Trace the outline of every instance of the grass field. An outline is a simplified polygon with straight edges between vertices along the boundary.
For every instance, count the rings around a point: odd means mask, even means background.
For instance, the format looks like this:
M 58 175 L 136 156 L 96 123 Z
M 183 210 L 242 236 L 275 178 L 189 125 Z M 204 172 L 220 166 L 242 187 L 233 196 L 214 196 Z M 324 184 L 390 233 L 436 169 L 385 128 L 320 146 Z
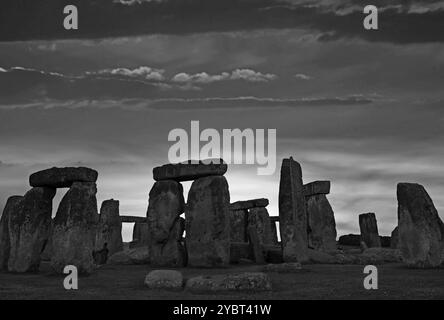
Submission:
M 144 277 L 151 269 L 146 266 L 104 266 L 92 275 L 79 278 L 79 291 L 66 291 L 63 286 L 63 277 L 51 275 L 48 265 L 43 263 L 40 274 L 14 274 L 0 273 L 0 299 L 180 299 L 184 300 L 189 299 L 296 299 L 444 299 L 444 270 L 411 270 L 397 264 L 382 265 L 378 267 L 379 280 L 379 289 L 370 291 L 364 289 L 363 284 L 364 277 L 363 266 L 351 265 L 347 266 L 335 265 L 306 265 L 301 273 L 287 274 L 269 273 L 273 286 L 273 290 L 269 292 L 227 293 L 221 294 L 194 294 L 187 291 L 175 292 L 159 290 L 150 290 L 144 287 Z M 190 268 L 182 269 L 185 278 L 200 275 L 206 275 L 232 272 L 261 271 L 260 266 L 239 266 L 226 269 L 198 269 Z

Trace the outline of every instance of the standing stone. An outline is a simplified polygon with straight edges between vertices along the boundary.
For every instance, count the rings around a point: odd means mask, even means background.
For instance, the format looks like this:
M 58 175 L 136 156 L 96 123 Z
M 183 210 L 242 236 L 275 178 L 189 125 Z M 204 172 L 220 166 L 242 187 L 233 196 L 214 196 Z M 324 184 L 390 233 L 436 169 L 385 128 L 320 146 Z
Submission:
M 119 201 L 111 199 L 112 200 L 107 200 L 102 203 L 97 231 L 95 249 L 97 250 L 101 250 L 106 246 L 107 247 L 109 256 L 115 253 L 123 250 L 122 229 L 122 225 L 119 212 Z
M 277 226 L 276 221 L 270 220 L 271 229 L 272 235 L 272 240 L 273 244 L 278 245 L 279 243 L 278 237 Z
M 148 246 L 149 237 L 148 234 L 148 223 L 146 222 L 137 222 L 134 224 L 133 233 L 133 240 L 130 244 L 130 248 L 135 248 L 139 247 Z
M 444 259 L 444 225 L 438 214 L 432 200 L 423 186 L 418 184 L 404 183 L 400 183 L 397 188 L 398 208 L 399 248 L 402 254 L 403 260 L 408 266 L 420 268 L 430 268 L 442 266 Z
M 8 270 L 11 272 L 35 272 L 39 269 L 41 258 L 41 253 L 48 238 L 51 224 L 52 206 L 52 202 L 57 190 L 51 188 L 36 187 L 26 193 L 23 199 L 17 203 L 9 218 L 9 226 L 10 242 L 11 246 L 8 264 Z
M 399 228 L 397 227 L 392 231 L 391 236 L 390 247 L 393 249 L 398 249 L 399 243 Z
M 188 199 L 185 212 L 186 214 L 186 243 L 188 254 L 188 261 L 191 266 L 203 267 L 224 266 L 228 264 L 230 259 L 230 228 L 229 212 L 230 198 L 227 180 L 222 176 L 213 176 L 198 179 L 193 182 L 188 195 Z
M 313 249 L 327 252 L 337 250 L 336 241 L 337 236 L 335 219 L 333 210 L 325 194 L 318 194 L 313 196 L 307 197 L 307 212 L 308 228 L 309 232 L 308 236 L 309 246 Z
M 359 215 L 359 222 L 361 234 L 361 240 L 366 244 L 368 248 L 377 247 L 381 247 L 381 242 L 378 230 L 377 222 L 376 217 L 374 213 L 363 214 Z
M 51 222 L 50 229 L 48 236 L 48 239 L 45 244 L 43 250 L 41 254 L 41 260 L 44 261 L 49 261 L 51 260 L 52 252 L 52 243 L 53 225 L 53 221 L 51 218 Z
M 307 229 L 306 206 L 303 190 L 302 172 L 301 165 L 291 158 L 283 160 L 281 170 L 279 194 L 279 207 L 280 227 L 281 239 L 283 250 L 283 257 L 285 262 L 304 262 L 308 261 L 307 249 L 308 249 Z
M 148 228 L 150 261 L 153 266 L 172 267 L 181 267 L 185 265 L 185 249 L 182 244 L 182 237 L 184 229 L 184 223 L 180 216 L 184 211 L 184 205 L 183 188 L 181 184 L 172 180 L 157 181 L 152 188 L 149 195 L 149 205 L 147 214 Z
M 62 274 L 65 266 L 70 265 L 76 266 L 80 274 L 90 274 L 94 269 L 93 254 L 98 221 L 97 202 L 96 196 L 97 188 L 95 183 L 75 182 L 63 198 L 59 206 L 54 222 L 54 227 L 52 239 L 53 253 L 51 261 L 51 265 L 55 272 Z
M 273 244 L 273 236 L 271 228 L 271 223 L 269 214 L 266 208 L 262 207 L 257 208 L 253 208 L 249 210 L 248 219 L 248 226 L 256 228 L 259 242 L 262 245 L 269 245 Z
M 0 219 L 0 271 L 7 271 L 8 267 L 8 262 L 10 254 L 11 244 L 10 242 L 9 225 L 10 216 L 16 213 L 16 205 L 24 198 L 21 196 L 13 196 L 8 199 L 6 204 L 2 215 Z
M 248 210 L 230 210 L 230 237 L 232 242 L 246 242 L 248 241 L 247 232 L 247 222 Z

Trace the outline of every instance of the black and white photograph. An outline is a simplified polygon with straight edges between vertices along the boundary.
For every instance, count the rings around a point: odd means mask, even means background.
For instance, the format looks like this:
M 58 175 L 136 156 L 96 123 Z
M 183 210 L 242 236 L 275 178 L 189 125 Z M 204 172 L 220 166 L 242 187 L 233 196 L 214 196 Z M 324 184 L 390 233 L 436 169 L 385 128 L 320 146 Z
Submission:
M 276 318 L 278 301 L 309 300 L 444 300 L 444 0 L 1 0 L 0 11 L 0 300 L 146 300 L 170 302 L 156 305 L 168 319 L 186 315 L 190 319 L 244 316 Z

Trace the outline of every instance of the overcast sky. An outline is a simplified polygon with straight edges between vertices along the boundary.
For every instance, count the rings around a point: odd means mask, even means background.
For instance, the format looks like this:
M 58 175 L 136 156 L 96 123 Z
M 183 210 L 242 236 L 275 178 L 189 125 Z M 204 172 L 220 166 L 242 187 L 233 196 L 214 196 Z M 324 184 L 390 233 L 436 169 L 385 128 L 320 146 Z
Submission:
M 329 197 L 336 215 L 338 234 L 359 233 L 358 213 L 376 212 L 381 234 L 389 234 L 397 223 L 396 183 L 401 182 L 418 182 L 426 187 L 442 217 L 444 210 L 444 1 L 373 1 L 380 9 L 379 31 L 365 31 L 362 26 L 364 1 L 356 0 L 256 0 L 130 0 L 62 1 L 3 0 L 0 15 L 0 206 L 3 207 L 8 196 L 25 193 L 29 188 L 28 175 L 34 171 L 53 166 L 83 165 L 99 170 L 99 202 L 111 198 L 121 200 L 121 214 L 146 216 L 149 191 L 153 183 L 152 167 L 168 162 L 168 132 L 175 128 L 190 129 L 190 120 L 199 120 L 201 128 L 277 129 L 277 169 L 274 176 L 257 176 L 255 166 L 230 166 L 227 175 L 232 201 L 263 197 L 270 198 L 270 214 L 278 215 L 279 168 L 282 158 L 292 156 L 302 164 L 305 183 L 315 180 L 332 180 L 332 190 Z M 64 31 L 62 10 L 65 4 L 78 4 L 80 17 L 78 31 Z M 130 240 L 130 229 L 125 227 L 125 240 Z

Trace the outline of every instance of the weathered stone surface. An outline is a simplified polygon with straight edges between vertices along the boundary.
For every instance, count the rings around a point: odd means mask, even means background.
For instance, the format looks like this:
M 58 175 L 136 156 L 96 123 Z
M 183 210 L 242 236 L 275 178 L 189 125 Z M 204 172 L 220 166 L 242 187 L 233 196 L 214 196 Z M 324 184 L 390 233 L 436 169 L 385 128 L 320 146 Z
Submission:
M 303 271 L 302 266 L 300 263 L 296 262 L 293 263 L 272 264 L 265 265 L 262 269 L 263 272 L 288 273 L 299 273 Z
M 150 256 L 148 247 L 140 247 L 136 248 L 118 252 L 108 258 L 108 264 L 113 265 L 146 265 L 150 263 Z
M 62 273 L 65 265 L 75 265 L 80 273 L 85 274 L 91 273 L 94 269 L 93 255 L 97 226 L 99 217 L 97 207 L 97 201 L 96 197 L 97 189 L 95 183 L 81 182 L 75 182 L 63 198 L 56 213 L 52 238 L 53 254 L 51 260 L 51 266 L 56 273 Z
M 146 222 L 137 222 L 134 224 L 133 233 L 133 240 L 130 244 L 130 247 L 133 248 L 139 247 L 148 246 L 149 239 L 148 228 L 148 223 Z
M 230 237 L 232 242 L 244 242 L 248 241 L 247 233 L 248 211 L 246 210 L 231 210 L 229 211 L 230 217 Z
M 232 264 L 236 264 L 240 263 L 242 259 L 244 259 L 253 260 L 254 258 L 253 252 L 252 252 L 250 244 L 246 242 L 231 242 L 230 247 L 230 263 Z
M 184 210 L 183 188 L 181 184 L 173 180 L 157 181 L 152 188 L 149 195 L 149 205 L 147 213 L 148 229 L 148 244 L 151 256 L 151 264 L 155 266 L 170 267 L 180 267 L 186 264 L 185 250 L 181 242 L 184 229 L 184 224 L 180 217 Z
M 376 247 L 381 247 L 381 242 L 378 230 L 377 222 L 376 217 L 374 213 L 368 213 L 359 215 L 359 222 L 361 234 L 361 239 L 369 248 Z
M 309 197 L 309 196 L 320 195 L 325 195 L 330 193 L 331 184 L 330 181 L 315 181 L 304 185 L 304 196 Z
M 307 251 L 308 246 L 307 231 L 307 222 L 305 198 L 303 192 L 302 170 L 299 163 L 290 158 L 283 160 L 281 169 L 279 193 L 279 207 L 280 227 L 281 241 L 283 248 L 283 253 L 284 261 L 289 262 L 303 262 L 308 260 Z
M 404 183 L 400 183 L 397 188 L 398 206 L 399 247 L 402 253 L 403 260 L 409 267 L 424 268 L 430 268 L 442 266 L 444 261 L 444 225 L 438 214 L 432 200 L 423 186 L 418 184 Z
M 391 237 L 390 248 L 394 249 L 398 249 L 399 245 L 399 230 L 397 226 L 393 231 L 392 230 Z
M 53 220 L 51 219 L 50 229 L 49 230 L 48 234 L 48 238 L 44 246 L 43 250 L 41 254 L 41 260 L 44 261 L 50 261 L 52 256 L 52 243 L 53 225 Z
M 246 210 L 258 207 L 267 207 L 269 204 L 269 200 L 265 198 L 260 198 L 258 199 L 249 200 L 243 201 L 238 201 L 231 204 L 230 205 L 230 210 Z
M 321 251 L 309 249 L 308 251 L 309 261 L 314 264 L 334 264 L 338 263 L 338 262 L 334 255 Z
M 17 208 L 16 210 L 17 204 L 24 198 L 21 196 L 13 196 L 8 199 L 0 219 L 0 271 L 7 271 L 8 267 L 8 262 L 10 254 L 11 245 L 10 241 L 9 226 L 10 216 L 17 213 Z
M 57 191 L 52 188 L 42 188 L 34 188 L 27 192 L 22 200 L 18 201 L 9 219 L 10 249 L 10 254 L 8 264 L 8 270 L 11 272 L 33 272 L 38 271 L 41 259 L 41 253 L 49 235 L 52 211 L 52 201 Z
M 210 163 L 206 164 L 205 161 L 198 163 L 193 163 L 190 161 L 186 163 L 173 164 L 169 164 L 154 168 L 153 173 L 154 180 L 158 181 L 165 180 L 186 181 L 190 181 L 205 177 L 212 176 L 221 176 L 225 174 L 228 168 L 226 163 L 222 159 L 218 159 L 219 163 Z
M 247 229 L 248 236 L 251 249 L 250 249 L 253 254 L 254 260 L 257 264 L 264 264 L 265 262 L 265 258 L 263 250 L 263 247 L 260 242 L 259 239 L 258 235 L 257 230 L 254 226 L 249 226 Z
M 208 277 L 202 276 L 196 277 L 189 279 L 186 283 L 186 288 L 192 292 L 201 293 L 209 292 L 232 291 L 267 291 L 272 289 L 271 281 L 265 273 L 257 272 L 252 273 L 245 273 L 222 275 L 206 276 Z
M 194 181 L 189 191 L 186 209 L 186 245 L 188 253 L 188 261 L 189 265 L 194 266 L 208 267 L 215 266 L 223 266 L 228 264 L 230 259 L 230 229 L 229 210 L 230 198 L 227 180 L 222 176 L 201 178 Z
M 33 187 L 39 187 L 62 188 L 69 188 L 75 182 L 96 182 L 98 177 L 98 172 L 92 169 L 88 168 L 81 167 L 77 168 L 73 167 L 61 168 L 57 168 L 53 168 L 40 171 L 35 173 L 30 176 L 30 185 Z
M 173 270 L 154 270 L 147 275 L 145 279 L 145 285 L 150 289 L 155 289 L 176 290 L 181 290 L 184 284 L 184 280 L 181 272 Z
M 362 236 L 354 234 L 350 234 L 348 235 L 344 235 L 339 237 L 338 244 L 342 246 L 349 246 L 360 247 L 361 237 Z
M 253 227 L 257 230 L 258 238 L 260 245 L 269 245 L 274 243 L 269 214 L 266 208 L 262 207 L 257 208 L 253 208 L 249 210 L 248 219 L 248 226 Z
M 115 253 L 123 250 L 122 229 L 122 225 L 119 213 L 119 201 L 111 199 L 103 202 L 101 206 L 96 238 L 95 247 L 96 250 L 102 250 L 106 244 L 108 250 L 108 254 L 111 255 Z
M 328 200 L 324 194 L 318 194 L 306 198 L 307 202 L 308 237 L 309 247 L 317 250 L 321 250 L 327 252 L 337 249 L 336 238 L 337 234 L 334 213 Z

